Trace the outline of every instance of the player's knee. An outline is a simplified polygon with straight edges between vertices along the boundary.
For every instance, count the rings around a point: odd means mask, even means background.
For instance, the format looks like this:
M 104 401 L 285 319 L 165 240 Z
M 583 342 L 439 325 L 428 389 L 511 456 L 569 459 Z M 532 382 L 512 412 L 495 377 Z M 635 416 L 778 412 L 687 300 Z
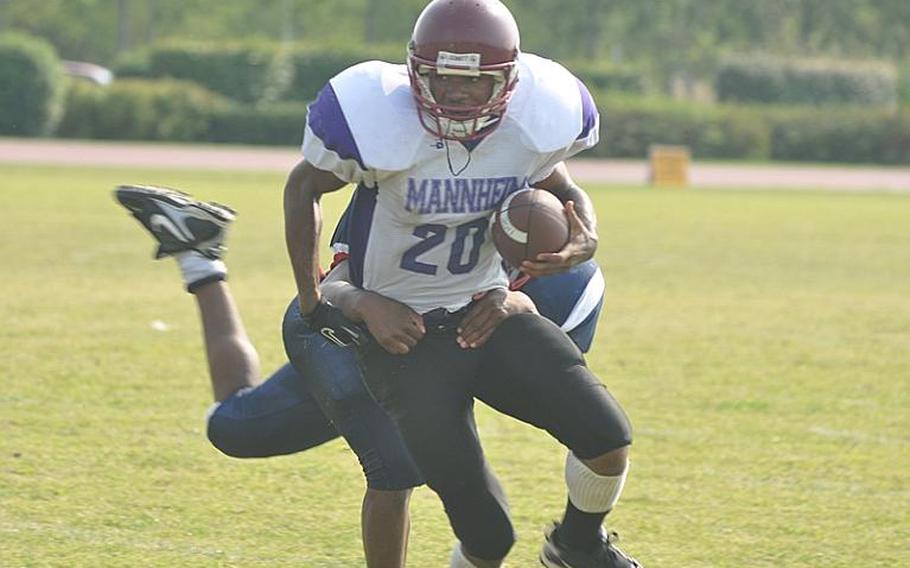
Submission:
M 626 450 L 632 443 L 632 437 L 631 428 L 627 421 L 623 424 L 607 424 L 600 428 L 590 432 L 586 435 L 579 436 L 580 441 L 566 445 L 574 452 L 585 459 L 589 459 L 606 456 L 618 456 Z
M 585 459 L 607 455 L 618 455 L 633 442 L 633 433 L 631 423 L 623 410 L 611 395 L 604 389 L 589 407 L 579 410 L 587 415 L 583 420 L 576 422 L 564 431 L 568 438 L 563 442 L 577 455 Z
M 338 388 L 338 385 L 330 385 L 334 387 L 328 391 L 322 401 L 326 413 L 343 434 L 345 430 L 344 423 L 351 421 L 359 421 L 359 414 L 362 409 L 368 406 L 377 404 L 362 385 L 358 389 Z
M 227 456 L 237 458 L 246 458 L 263 457 L 258 450 L 257 445 L 250 440 L 248 435 L 240 428 L 235 421 L 214 414 L 208 418 L 206 432 L 209 441 L 214 447 Z
M 463 491 L 456 500 L 445 500 L 446 509 L 453 523 L 453 527 L 466 552 L 473 557 L 485 560 L 495 561 L 506 557 L 516 541 L 515 533 L 507 511 L 503 504 L 481 491 Z
M 602 418 L 602 424 L 600 428 L 600 445 L 603 450 L 602 454 L 609 452 L 615 452 L 631 445 L 633 438 L 632 425 L 627 415 L 616 401 L 611 396 L 610 404 L 605 405 L 605 409 Z
M 516 541 L 514 530 L 507 518 L 494 522 L 479 523 L 471 535 L 464 535 L 461 539 L 465 550 L 472 556 L 480 559 L 493 561 L 505 558 L 509 553 Z
M 391 492 L 409 490 L 424 484 L 424 479 L 409 454 L 405 451 L 397 453 L 397 456 L 385 455 L 375 450 L 358 451 L 358 455 L 368 488 L 372 490 Z
M 360 399 L 347 399 L 340 403 L 344 408 L 337 408 L 333 419 L 338 430 L 342 433 L 357 456 L 365 476 L 368 488 L 383 491 L 395 491 L 408 489 L 422 485 L 424 480 L 393 421 L 388 417 L 377 403 L 368 397 Z
M 448 476 L 441 476 L 433 481 L 430 485 L 442 499 L 458 538 L 470 556 L 485 560 L 498 560 L 506 557 L 516 540 L 504 495 L 497 482 L 486 474 L 474 475 L 469 472 L 460 471 Z

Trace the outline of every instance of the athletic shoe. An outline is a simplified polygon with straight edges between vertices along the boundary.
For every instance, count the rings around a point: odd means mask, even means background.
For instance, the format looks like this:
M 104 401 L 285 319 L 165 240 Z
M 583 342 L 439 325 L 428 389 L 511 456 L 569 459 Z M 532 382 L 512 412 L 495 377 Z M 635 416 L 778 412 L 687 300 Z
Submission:
M 571 549 L 561 543 L 558 536 L 559 523 L 555 523 L 546 534 L 546 540 L 539 557 L 541 564 L 548 568 L 642 568 L 640 563 L 626 554 L 614 545 L 618 538 L 615 532 L 607 534 L 605 530 L 601 529 L 601 540 L 599 546 L 592 551 L 588 552 Z
M 226 250 L 224 242 L 228 227 L 235 218 L 235 211 L 223 205 L 198 201 L 183 192 L 166 188 L 135 185 L 123 185 L 115 189 L 115 197 L 151 234 L 160 243 L 155 254 L 156 259 L 193 250 L 213 260 L 221 259 Z

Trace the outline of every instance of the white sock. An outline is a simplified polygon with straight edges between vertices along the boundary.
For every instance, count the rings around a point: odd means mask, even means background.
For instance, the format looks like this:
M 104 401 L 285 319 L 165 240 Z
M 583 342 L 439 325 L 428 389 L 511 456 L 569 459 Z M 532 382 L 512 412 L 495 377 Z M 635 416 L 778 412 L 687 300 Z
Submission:
M 622 474 L 615 476 L 602 476 L 592 471 L 571 452 L 569 452 L 566 460 L 565 477 L 570 500 L 575 507 L 581 511 L 588 513 L 602 513 L 610 511 L 616 503 L 622 491 L 629 467 L 628 462 Z
M 461 542 L 456 542 L 452 555 L 450 564 L 450 568 L 477 568 L 475 564 L 471 563 L 465 556 L 462 550 Z
M 187 251 L 174 255 L 177 261 L 181 271 L 186 288 L 190 293 L 194 292 L 196 288 L 206 283 L 225 279 L 227 274 L 227 268 L 223 261 L 219 260 L 213 260 L 195 251 Z

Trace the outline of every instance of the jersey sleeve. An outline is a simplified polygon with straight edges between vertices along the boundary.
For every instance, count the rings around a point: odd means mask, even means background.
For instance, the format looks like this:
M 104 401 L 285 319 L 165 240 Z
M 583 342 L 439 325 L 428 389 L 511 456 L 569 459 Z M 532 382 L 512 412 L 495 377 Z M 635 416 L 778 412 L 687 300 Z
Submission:
M 574 141 L 566 147 L 560 149 L 547 155 L 541 164 L 529 179 L 529 183 L 532 185 L 549 177 L 558 164 L 577 154 L 594 146 L 599 142 L 600 117 L 595 103 L 589 91 L 582 81 L 575 78 L 582 106 L 582 122 L 580 130 Z
M 304 158 L 318 169 L 331 172 L 344 182 L 361 183 L 368 174 L 352 131 L 332 84 L 328 83 L 320 92 L 314 102 L 309 105 L 307 119 L 302 148 Z
M 411 168 L 421 148 L 424 135 L 411 94 L 409 78 L 405 66 L 376 61 L 366 61 L 343 70 L 326 84 L 309 107 L 302 147 L 304 158 L 318 169 L 331 172 L 343 181 L 373 187 L 380 181 L 391 175 Z

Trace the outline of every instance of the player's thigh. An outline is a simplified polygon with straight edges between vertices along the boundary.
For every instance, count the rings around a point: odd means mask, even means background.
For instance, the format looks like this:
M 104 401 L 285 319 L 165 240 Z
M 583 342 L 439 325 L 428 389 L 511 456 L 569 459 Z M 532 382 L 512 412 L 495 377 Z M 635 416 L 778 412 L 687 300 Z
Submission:
M 390 355 L 376 346 L 365 353 L 366 380 L 394 418 L 415 460 L 425 476 L 428 485 L 440 496 L 457 538 L 471 554 L 484 558 L 502 558 L 514 544 L 514 536 L 503 491 L 492 473 L 486 466 L 475 423 L 470 385 L 476 375 L 479 352 L 458 347 L 453 335 L 427 335 L 405 356 Z
M 265 457 L 298 452 L 321 444 L 338 436 L 338 432 L 326 417 L 298 374 L 290 364 L 285 364 L 263 382 L 256 386 L 240 390 L 213 408 L 207 420 L 207 434 L 212 443 L 223 452 L 234 457 Z
M 491 337 L 485 350 L 476 392 L 478 398 L 500 411 L 548 431 L 582 458 L 592 457 L 629 444 L 631 440 L 631 429 L 627 418 L 621 407 L 601 382 L 586 366 L 581 352 L 562 330 L 545 318 L 531 314 L 524 314 L 506 319 Z
M 307 386 L 322 410 L 358 457 L 369 486 L 374 489 L 387 490 L 400 490 L 421 485 L 424 479 L 412 458 L 395 424 L 371 395 L 365 384 L 356 351 L 352 348 L 340 347 L 317 332 L 298 333 L 293 363 L 305 380 Z
M 370 389 L 395 422 L 418 465 L 432 485 L 435 479 L 446 476 L 446 472 L 465 471 L 478 471 L 482 463 L 482 455 L 473 420 L 472 406 L 473 400 L 469 389 L 470 379 L 475 374 L 479 358 L 476 353 L 466 352 L 458 347 L 453 336 L 426 335 L 407 355 L 391 355 L 375 343 L 364 351 L 365 377 Z

